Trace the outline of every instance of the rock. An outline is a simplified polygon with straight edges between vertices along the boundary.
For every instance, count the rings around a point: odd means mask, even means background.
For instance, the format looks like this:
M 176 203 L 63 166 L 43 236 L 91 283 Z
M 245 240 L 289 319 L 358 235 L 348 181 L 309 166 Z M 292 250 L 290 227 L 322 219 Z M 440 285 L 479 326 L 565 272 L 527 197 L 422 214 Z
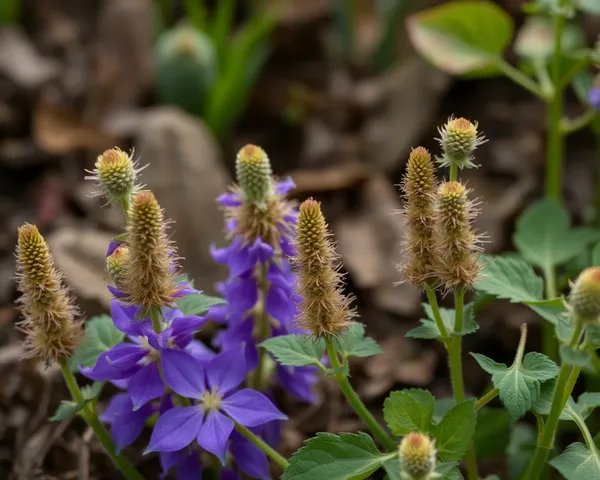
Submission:
M 178 246 L 185 272 L 196 281 L 196 287 L 213 292 L 213 283 L 225 275 L 224 269 L 213 261 L 209 253 L 210 244 L 223 245 L 224 219 L 215 199 L 227 189 L 230 179 L 222 160 L 219 148 L 212 134 L 202 121 L 172 107 L 161 107 L 148 111 L 141 123 L 137 138 L 136 152 L 140 155 L 142 164 L 149 163 L 149 167 L 144 171 L 142 181 L 154 191 L 161 206 L 165 208 L 167 217 L 175 221 L 173 228 L 173 238 Z
M 54 257 L 57 266 L 65 275 L 67 284 L 71 287 L 74 294 L 81 299 L 99 302 L 104 308 L 109 308 L 112 297 L 107 288 L 108 278 L 105 270 L 106 254 L 109 243 L 115 235 L 82 226 L 69 226 L 59 228 L 47 237 L 48 243 Z
M 364 133 L 366 140 L 364 155 L 375 168 L 383 172 L 389 172 L 401 165 L 410 148 L 415 145 L 425 130 L 429 127 L 438 108 L 440 98 L 450 85 L 450 77 L 419 58 L 414 58 L 393 69 L 385 76 L 366 81 L 357 87 L 356 96 L 357 101 L 373 102 L 378 99 L 379 112 L 373 114 L 364 127 Z
M 342 216 L 339 220 L 333 223 L 332 227 L 338 241 L 338 250 L 342 257 L 344 265 L 350 273 L 354 284 L 365 292 L 379 309 L 402 315 L 413 315 L 419 310 L 420 292 L 406 285 L 394 285 L 402 278 L 395 265 L 401 260 L 400 245 L 403 233 L 402 220 L 393 214 L 400 209 L 399 194 L 383 175 L 376 175 L 366 182 L 360 193 L 360 207 L 355 211 Z
M 27 36 L 20 27 L 4 27 L 0 28 L 0 74 L 4 75 L 21 88 L 29 90 L 37 89 L 59 74 L 59 65 L 53 60 L 42 57 L 35 49 Z

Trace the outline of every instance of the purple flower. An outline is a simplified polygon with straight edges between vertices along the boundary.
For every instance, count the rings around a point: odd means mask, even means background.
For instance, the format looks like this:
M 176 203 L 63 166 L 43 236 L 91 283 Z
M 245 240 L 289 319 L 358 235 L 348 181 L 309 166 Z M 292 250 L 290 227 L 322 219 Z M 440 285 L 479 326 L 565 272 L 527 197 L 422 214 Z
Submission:
M 596 110 L 600 110 L 600 86 L 596 86 L 591 88 L 588 92 L 588 102 L 591 107 Z
M 233 349 L 217 355 L 205 366 L 189 354 L 175 350 L 167 350 L 163 352 L 163 370 L 165 381 L 173 391 L 182 396 L 196 400 L 197 404 L 185 407 L 176 407 L 161 414 L 155 426 L 147 452 L 156 451 L 178 451 L 190 445 L 195 439 L 200 446 L 216 456 L 224 463 L 228 443 L 236 422 L 247 427 L 255 427 L 274 420 L 287 419 L 262 393 L 249 389 L 234 390 L 243 380 L 247 372 L 241 349 Z
M 161 478 L 165 478 L 171 469 L 175 469 L 176 475 L 178 480 L 197 480 L 202 478 L 202 467 L 199 460 L 199 452 L 190 448 L 186 448 L 179 451 L 173 452 L 160 452 L 160 461 L 162 472 Z
M 136 410 L 133 409 L 133 404 L 130 397 L 124 393 L 113 395 L 105 411 L 100 418 L 103 421 L 111 425 L 110 432 L 112 438 L 118 450 L 119 451 L 133 443 L 140 435 L 145 425 L 146 421 L 154 412 L 153 408 L 149 403 Z

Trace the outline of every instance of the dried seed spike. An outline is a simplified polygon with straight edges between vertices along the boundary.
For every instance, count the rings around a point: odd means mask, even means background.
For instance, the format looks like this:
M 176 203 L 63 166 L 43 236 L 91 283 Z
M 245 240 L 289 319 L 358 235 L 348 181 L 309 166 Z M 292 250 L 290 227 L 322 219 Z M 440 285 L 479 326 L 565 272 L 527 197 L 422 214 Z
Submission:
M 600 323 L 600 267 L 590 267 L 582 271 L 573 285 L 569 298 L 569 304 L 575 315 L 580 319 L 589 323 Z
M 74 321 L 78 311 L 72 302 L 67 290 L 62 284 L 62 276 L 56 268 L 47 244 L 35 225 L 26 224 L 18 229 L 17 256 L 17 269 L 18 289 L 23 293 L 17 302 L 24 317 L 19 323 L 19 327 L 27 336 L 25 343 L 25 357 L 39 359 L 49 364 L 69 357 L 80 344 L 82 333 L 80 322 Z
M 433 275 L 432 259 L 433 241 L 435 192 L 436 187 L 435 168 L 428 151 L 422 147 L 417 147 L 411 151 L 407 165 L 406 173 L 402 185 L 405 201 L 404 218 L 407 232 L 403 242 L 403 250 L 407 257 L 406 263 L 401 267 L 405 279 L 409 284 L 419 287 L 424 288 Z
M 337 257 L 325 219 L 321 211 L 320 203 L 310 198 L 300 205 L 297 226 L 297 236 L 296 240 L 297 254 L 295 261 L 298 268 L 298 293 L 304 298 L 300 305 L 301 315 L 298 324 L 316 338 L 339 335 L 347 328 L 349 319 L 355 316 L 355 312 L 350 308 L 351 299 L 344 295 L 342 277 L 338 270 Z
M 437 159 L 441 167 L 444 166 L 456 165 L 459 169 L 477 167 L 473 162 L 473 154 L 476 148 L 487 141 L 482 135 L 478 134 L 477 125 L 477 121 L 473 123 L 464 118 L 455 118 L 451 116 L 443 127 L 438 129 L 440 136 L 438 140 L 443 150 L 443 156 Z
M 468 191 L 460 182 L 443 182 L 438 189 L 434 237 L 434 266 L 436 275 L 446 289 L 471 288 L 478 276 L 481 270 L 476 253 L 481 251 L 480 243 L 481 239 L 473 230 L 471 226 L 477 212 L 473 203 L 468 198 Z
M 178 290 L 176 283 L 176 261 L 175 250 L 167 236 L 164 214 L 153 193 L 149 191 L 138 192 L 133 198 L 129 210 L 126 242 L 129 254 L 124 263 L 124 274 L 122 278 L 122 289 L 129 303 L 143 306 L 145 310 L 171 305 Z
M 251 203 L 260 206 L 264 206 L 270 196 L 271 188 L 271 179 L 272 171 L 269 159 L 265 151 L 261 148 L 254 145 L 248 144 L 239 151 L 236 158 L 236 176 L 243 194 L 243 198 L 246 203 Z
M 436 467 L 436 450 L 434 446 L 434 442 L 425 434 L 416 432 L 411 432 L 404 437 L 401 442 L 399 448 L 399 455 L 401 466 L 401 476 L 407 480 L 431 480 L 437 477 L 434 471 Z

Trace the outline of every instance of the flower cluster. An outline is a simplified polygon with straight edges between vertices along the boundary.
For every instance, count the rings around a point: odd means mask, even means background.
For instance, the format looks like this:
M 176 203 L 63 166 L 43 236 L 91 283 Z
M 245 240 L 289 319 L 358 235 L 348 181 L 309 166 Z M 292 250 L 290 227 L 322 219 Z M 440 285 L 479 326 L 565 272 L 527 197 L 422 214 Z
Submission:
M 235 238 L 229 249 L 232 275 L 224 292 L 229 304 L 224 308 L 213 308 L 212 316 L 225 309 L 230 327 L 219 338 L 219 354 L 194 338 L 207 320 L 206 316 L 186 315 L 176 303 L 185 296 L 201 294 L 179 276 L 176 248 L 168 238 L 167 225 L 163 212 L 152 192 L 133 189 L 129 198 L 119 198 L 119 204 L 126 206 L 127 232 L 109 245 L 106 264 L 111 284 L 109 288 L 115 297 L 111 303 L 111 316 L 115 327 L 128 338 L 99 355 L 94 366 L 80 369 L 84 375 L 95 381 L 109 381 L 124 391 L 112 397 L 102 419 L 111 426 L 111 435 L 118 449 L 125 448 L 137 439 L 151 416 L 158 415 L 146 452 L 159 452 L 164 475 L 172 468 L 180 479 L 198 478 L 211 456 L 224 465 L 230 465 L 230 453 L 237 467 L 222 469 L 222 477 L 233 478 L 240 472 L 255 478 L 270 478 L 266 455 L 235 429 L 248 429 L 268 442 L 277 443 L 278 423 L 286 418 L 264 394 L 241 385 L 256 363 L 248 353 L 256 348 L 254 343 L 250 349 L 251 331 L 244 342 L 243 316 L 255 305 L 249 302 L 258 291 L 256 283 L 251 286 L 251 270 L 256 265 L 263 265 L 264 279 L 271 286 L 263 304 L 268 306 L 268 315 L 277 319 L 279 331 L 286 331 L 295 313 L 286 300 L 294 294 L 293 280 L 286 262 L 274 262 L 275 249 L 256 238 L 251 245 L 240 245 Z M 291 383 L 292 372 L 279 372 L 282 381 Z M 293 214 L 286 211 L 282 222 L 292 221 Z M 301 387 L 296 387 L 298 392 L 308 395 Z
M 271 177 L 271 169 L 268 158 L 263 150 L 253 145 L 248 145 L 241 149 L 237 157 L 236 172 L 239 184 L 218 198 L 218 202 L 224 207 L 229 245 L 223 248 L 213 248 L 211 253 L 216 262 L 227 265 L 229 272 L 228 278 L 217 287 L 228 303 L 211 308 L 209 317 L 227 326 L 215 339 L 221 349 L 245 347 L 247 366 L 252 370 L 251 383 L 257 389 L 267 389 L 270 379 L 277 379 L 291 395 L 308 402 L 314 401 L 314 395 L 311 389 L 316 380 L 315 367 L 291 367 L 277 364 L 274 376 L 269 370 L 273 366 L 262 349 L 257 349 L 257 344 L 268 338 L 293 333 L 303 333 L 293 322 L 298 314 L 297 305 L 301 298 L 295 293 L 296 277 L 289 260 L 295 255 L 294 241 L 297 212 L 292 204 L 284 197 L 294 186 L 292 180 L 277 181 Z

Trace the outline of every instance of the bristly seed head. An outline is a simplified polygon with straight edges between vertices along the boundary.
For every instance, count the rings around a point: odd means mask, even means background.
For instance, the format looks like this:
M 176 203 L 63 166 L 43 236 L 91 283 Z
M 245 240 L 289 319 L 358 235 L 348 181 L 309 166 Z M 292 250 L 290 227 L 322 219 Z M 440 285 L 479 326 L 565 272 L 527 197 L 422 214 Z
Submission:
M 143 186 L 135 184 L 139 174 L 146 166 L 139 168 L 137 162 L 133 161 L 133 153 L 129 155 L 117 148 L 107 150 L 97 157 L 94 170 L 88 172 L 92 174 L 84 178 L 87 180 L 94 180 L 100 188 L 100 192 L 95 192 L 94 195 L 104 195 L 110 202 L 117 203 L 124 201 L 128 202 L 131 196 L 136 192 L 140 190 Z
M 477 253 L 481 251 L 481 239 L 474 231 L 471 225 L 477 213 L 474 203 L 468 199 L 468 191 L 460 182 L 445 182 L 440 185 L 438 190 L 434 237 L 434 256 L 433 260 L 436 276 L 444 287 L 448 290 L 460 288 L 472 288 L 482 268 L 478 261 Z
M 434 446 L 434 442 L 425 434 L 415 432 L 411 432 L 404 437 L 401 442 L 399 448 L 399 455 L 401 466 L 401 476 L 407 480 L 432 480 L 440 476 L 434 472 L 436 465 L 436 450 Z
M 147 312 L 151 309 L 172 305 L 175 293 L 179 290 L 176 284 L 177 268 L 175 250 L 167 236 L 164 215 L 153 193 L 149 191 L 143 191 L 134 195 L 129 209 L 126 245 L 129 253 L 124 262 L 124 274 L 121 278 L 122 289 L 126 296 L 126 300 L 131 304 L 141 305 Z
M 254 204 L 260 207 L 264 207 L 268 200 L 271 193 L 271 181 L 272 171 L 269 159 L 265 151 L 261 148 L 250 144 L 245 146 L 238 152 L 236 160 L 236 177 L 242 191 L 244 203 Z
M 599 324 L 600 322 L 600 267 L 589 267 L 581 272 L 573 286 L 569 298 L 569 304 L 573 312 L 577 318 L 585 322 Z
M 349 320 L 357 314 L 350 308 L 351 299 L 344 295 L 342 277 L 339 271 L 339 266 L 330 233 L 320 207 L 320 203 L 311 198 L 300 204 L 297 225 L 297 236 L 296 240 L 297 256 L 294 260 L 298 268 L 298 292 L 303 298 L 300 308 L 301 314 L 298 324 L 316 338 L 340 335 L 348 326 Z
M 405 202 L 404 216 L 406 229 L 403 245 L 404 252 L 407 256 L 407 261 L 401 268 L 406 282 L 412 285 L 423 288 L 433 276 L 432 258 L 436 187 L 435 168 L 428 151 L 421 146 L 411 151 L 402 185 Z
M 112 284 L 118 288 L 122 288 L 126 265 L 129 260 L 129 251 L 126 245 L 119 245 L 106 260 L 106 269 Z
M 23 295 L 17 300 L 24 318 L 19 324 L 20 328 L 27 336 L 25 343 L 26 357 L 39 359 L 48 364 L 71 357 L 72 352 L 80 345 L 82 333 L 81 324 L 74 319 L 79 314 L 69 295 L 68 291 L 62 284 L 62 276 L 56 268 L 47 244 L 35 225 L 26 224 L 19 228 L 16 254 L 18 287 Z
M 456 165 L 459 169 L 477 167 L 473 162 L 473 154 L 476 148 L 487 141 L 483 135 L 478 134 L 477 126 L 477 122 L 473 123 L 464 118 L 458 118 L 450 117 L 446 124 L 442 127 L 438 129 L 440 136 L 438 140 L 443 150 L 443 156 L 437 158 L 438 163 L 442 166 Z

